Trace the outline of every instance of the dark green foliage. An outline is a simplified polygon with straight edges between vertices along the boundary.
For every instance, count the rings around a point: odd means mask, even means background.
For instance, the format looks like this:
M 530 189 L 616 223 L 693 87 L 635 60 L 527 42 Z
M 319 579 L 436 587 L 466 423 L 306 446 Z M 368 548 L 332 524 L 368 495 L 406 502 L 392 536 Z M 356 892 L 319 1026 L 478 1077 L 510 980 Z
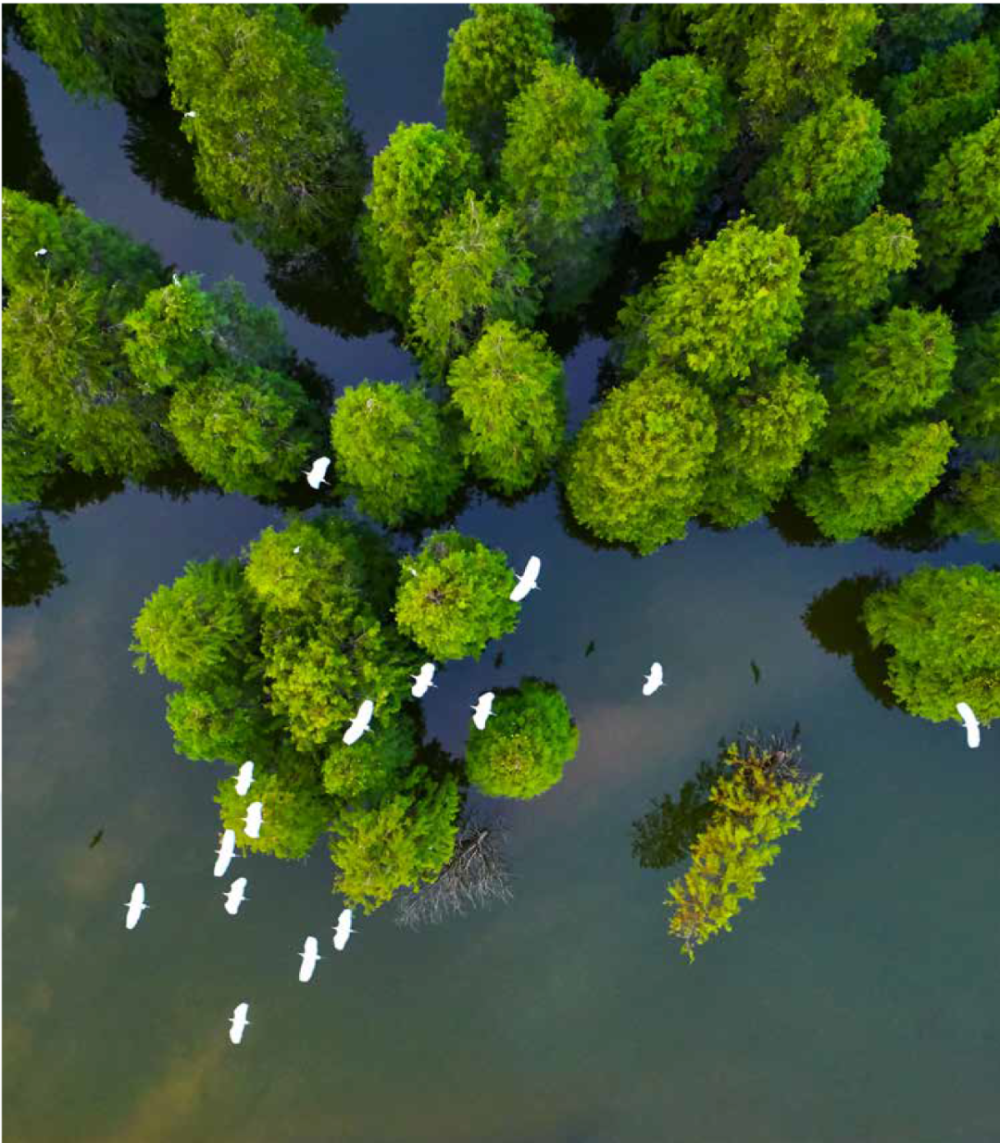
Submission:
M 801 278 L 807 259 L 800 251 L 799 242 L 779 227 L 770 234 L 755 226 L 747 216 L 725 227 L 708 245 L 695 242 L 686 254 L 666 260 L 657 281 L 627 300 L 619 316 L 626 372 L 637 373 L 648 365 L 659 371 L 685 372 L 712 389 L 731 385 L 733 380 L 749 377 L 753 370 L 780 365 L 802 322 Z
M 980 461 L 973 467 L 962 472 L 956 482 L 951 499 L 935 506 L 934 526 L 937 532 L 950 535 L 970 533 L 982 543 L 1000 543 L 1000 462 Z
M 613 211 L 617 174 L 610 150 L 606 114 L 610 100 L 600 88 L 580 75 L 574 64 L 544 63 L 538 64 L 535 80 L 508 106 L 508 136 L 501 158 L 500 179 L 503 193 L 526 226 L 529 245 L 535 255 L 537 274 L 548 286 L 547 304 L 552 313 L 567 313 L 586 300 L 609 270 L 609 258 L 617 227 Z
M 349 229 L 358 213 L 367 171 L 360 141 L 349 120 L 343 84 L 320 29 L 310 24 L 294 5 L 191 4 L 167 6 L 168 71 L 176 109 L 195 114 L 183 120 L 183 130 L 196 149 L 195 163 L 199 186 L 216 215 L 235 223 L 239 232 L 267 251 L 280 252 L 329 241 L 333 233 Z
M 347 389 L 338 400 L 330 426 L 339 487 L 356 497 L 359 509 L 384 524 L 399 525 L 406 517 L 441 516 L 461 481 L 462 467 L 454 434 L 447 429 L 439 407 L 419 391 L 406 389 L 399 384 L 367 382 Z
M 30 43 L 45 62 L 55 70 L 63 87 L 73 95 L 88 98 L 147 98 L 157 91 L 164 79 L 164 6 L 159 4 L 65 4 L 32 3 L 17 5 Z
M 498 639 L 516 629 L 520 605 L 508 599 L 516 581 L 503 552 L 490 549 L 473 538 L 450 531 L 429 535 L 415 559 L 407 559 L 401 568 L 395 613 L 398 627 L 436 660 L 479 657 L 490 639 Z
M 1000 432 L 1000 311 L 985 322 L 967 327 L 959 334 L 959 349 L 956 366 L 954 391 L 943 407 L 948 418 L 960 432 L 969 436 L 984 438 Z
M 2 392 L 3 407 L 2 456 L 2 503 L 9 504 L 37 501 L 42 498 L 47 480 L 57 469 L 60 458 L 59 448 L 53 441 L 26 427 L 17 410 L 10 392 L 5 385 Z
M 175 750 L 190 759 L 208 761 L 222 760 L 232 763 L 242 759 L 253 759 L 270 753 L 277 740 L 279 724 L 262 705 L 259 689 L 250 682 L 227 682 L 222 679 L 205 678 L 198 686 L 190 686 L 169 696 L 167 700 L 167 721 L 174 735 Z
M 443 101 L 449 129 L 464 132 L 487 160 L 504 140 L 504 106 L 532 82 L 537 62 L 556 59 L 552 34 L 552 19 L 541 6 L 528 3 L 472 4 L 473 16 L 463 21 L 456 30 L 449 32 L 449 49 L 444 71 Z
M 819 389 L 818 380 L 805 363 L 789 363 L 776 373 L 754 378 L 751 384 L 743 385 L 716 404 L 717 444 L 705 477 L 705 493 L 700 508 L 716 525 L 736 528 L 757 519 L 778 500 L 825 418 L 828 405 Z
M 447 378 L 453 402 L 461 412 L 465 427 L 459 440 L 463 455 L 475 474 L 502 493 L 509 496 L 528 488 L 553 464 L 563 445 L 566 414 L 565 382 L 562 362 L 547 346 L 544 335 L 517 328 L 512 322 L 498 321 L 488 325 L 472 351 L 454 363 Z
M 871 597 L 865 604 L 864 619 L 874 646 L 887 645 L 893 652 L 889 665 L 889 684 L 902 706 L 911 713 L 935 721 L 961 720 L 955 704 L 967 702 L 983 725 L 1000 716 L 1000 573 L 975 564 L 959 568 L 920 568 L 906 576 L 895 586 Z
M 982 21 L 984 5 L 971 3 L 939 4 L 882 4 L 881 9 L 883 24 L 880 33 L 879 55 L 883 65 L 904 71 L 916 66 L 925 52 L 943 49 L 974 34 Z
M 4 176 L 6 187 L 11 190 L 24 192 L 34 200 L 55 203 L 63 195 L 62 187 L 46 162 L 40 138 L 32 117 L 24 81 L 18 72 L 3 59 L 3 87 L 2 108 L 3 116 Z
M 422 246 L 428 241 L 443 215 L 460 207 L 469 189 L 477 189 L 482 183 L 481 163 L 462 134 L 440 130 L 428 123 L 405 125 L 401 123 L 390 137 L 387 146 L 375 157 L 372 188 L 365 201 L 368 210 L 362 226 L 364 269 L 373 306 L 405 323 L 412 298 L 410 276 L 413 262 Z
M 696 513 L 716 437 L 715 419 L 709 399 L 702 391 L 652 367 L 631 383 L 612 391 L 603 405 L 588 419 L 571 445 L 565 468 L 566 496 L 576 521 L 602 540 L 629 544 L 645 556 L 669 541 L 685 537 L 687 521 Z
M 746 188 L 747 199 L 765 226 L 783 225 L 809 246 L 859 223 L 875 204 L 889 158 L 889 149 L 879 135 L 883 117 L 871 102 L 847 94 L 801 121 L 783 135 L 780 150 L 760 167 Z
M 666 869 L 686 858 L 697 838 L 706 828 L 717 808 L 711 800 L 710 794 L 715 783 L 725 771 L 725 764 L 702 762 L 696 776 L 683 784 L 676 799 L 667 793 L 659 802 L 653 801 L 654 808 L 633 823 L 632 854 L 642 868 Z
M 259 774 L 255 771 L 254 783 L 248 796 L 240 797 L 231 778 L 221 780 L 214 800 L 219 805 L 222 828 L 235 830 L 238 846 L 251 852 L 263 853 L 286 859 L 302 859 L 309 853 L 322 833 L 328 828 L 335 811 L 335 802 L 324 795 L 317 781 L 305 782 L 300 775 L 290 776 L 280 772 L 267 772 Z M 249 803 L 260 800 L 263 804 L 260 836 L 254 839 L 246 834 L 243 822 Z
M 605 5 L 614 20 L 614 47 L 630 70 L 637 74 L 650 66 L 660 57 L 682 49 L 686 46 L 686 37 L 692 10 L 705 9 L 704 5 L 641 3 Z M 581 11 L 582 5 L 562 5 L 571 15 Z
M 949 453 L 956 442 L 946 421 L 934 423 L 919 423 L 886 431 L 854 450 L 836 453 L 828 463 L 816 466 L 796 492 L 796 497 L 803 508 L 816 522 L 824 534 L 838 541 L 848 541 L 866 532 L 881 533 L 905 520 L 921 499 L 937 485 L 945 469 Z
M 371 730 L 363 735 L 360 741 L 348 746 L 339 741 L 333 741 L 325 755 L 322 766 L 323 785 L 328 794 L 351 800 L 384 794 L 412 764 L 417 755 L 420 739 L 419 727 L 412 716 L 402 713 L 391 719 L 381 722 L 373 722 Z
M 444 218 L 428 243 L 417 253 L 412 270 L 413 302 L 410 311 L 410 344 L 430 377 L 442 380 L 452 359 L 470 349 L 487 323 L 504 319 L 530 328 L 541 309 L 541 292 L 532 279 L 531 256 L 525 244 L 522 228 L 508 207 L 501 207 L 495 215 L 469 191 L 462 207 Z
M 489 796 L 529 799 L 543 793 L 561 780 L 565 763 L 573 759 L 578 745 L 579 733 L 563 696 L 554 685 L 530 678 L 522 680 L 518 688 L 496 691 L 492 715 L 481 732 L 470 724 L 467 741 L 466 758 L 468 780 Z
M 720 160 L 734 142 L 737 128 L 734 105 L 719 74 L 705 68 L 695 56 L 681 56 L 659 61 L 643 73 L 639 82 L 619 107 L 612 121 L 611 141 L 622 193 L 638 216 L 643 239 L 652 241 L 669 240 L 689 226 L 712 181 Z

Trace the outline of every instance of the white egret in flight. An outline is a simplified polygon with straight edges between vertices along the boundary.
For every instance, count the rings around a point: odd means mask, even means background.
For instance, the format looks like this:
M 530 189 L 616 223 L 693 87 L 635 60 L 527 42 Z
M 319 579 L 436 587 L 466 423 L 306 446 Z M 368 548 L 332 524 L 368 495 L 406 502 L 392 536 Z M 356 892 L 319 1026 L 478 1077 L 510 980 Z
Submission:
M 196 112 L 193 110 L 186 112 L 184 117 L 192 118 L 196 117 Z
M 235 830 L 227 829 L 224 833 L 219 849 L 215 851 L 218 856 L 214 869 L 214 876 L 223 877 L 234 855 L 236 839 Z
M 254 781 L 253 774 L 255 764 L 251 761 L 246 761 L 240 766 L 238 774 L 234 780 L 236 784 L 236 792 L 238 796 L 242 797 L 246 795 Z
M 340 913 L 335 927 L 333 940 L 334 948 L 338 951 L 342 951 L 345 947 L 351 934 L 356 931 L 351 928 L 352 912 L 351 908 L 345 908 Z
M 299 553 L 301 549 L 301 545 L 297 545 L 293 550 L 293 554 L 297 554 Z
M 967 733 L 967 743 L 970 748 L 978 748 L 980 744 L 980 728 L 979 723 L 974 713 L 968 704 L 961 702 L 955 706 L 962 719 Z
M 322 959 L 318 951 L 318 941 L 314 936 L 310 936 L 305 939 L 304 951 L 298 955 L 302 958 L 299 974 L 299 982 L 309 982 L 318 960 Z
M 477 704 L 471 708 L 474 712 L 473 717 L 473 721 L 477 729 L 483 730 L 489 717 L 492 715 L 492 708 L 495 695 L 494 692 L 485 692 L 479 696 Z
M 234 916 L 237 915 L 240 905 L 247 899 L 244 892 L 247 882 L 247 877 L 241 877 L 234 880 L 229 890 L 223 894 L 226 902 L 225 907 L 227 913 Z
M 517 577 L 518 582 L 508 598 L 512 601 L 518 602 L 524 599 L 531 590 L 539 590 L 537 580 L 541 565 L 540 559 L 536 556 L 532 556 L 528 561 L 523 575 Z
M 145 891 L 143 882 L 137 882 L 133 888 L 130 901 L 126 903 L 127 912 L 126 923 L 126 928 L 130 930 L 135 928 L 141 917 L 143 911 L 149 908 L 145 901 Z
M 411 694 L 415 697 L 420 698 L 424 696 L 429 688 L 437 687 L 433 680 L 436 669 L 434 663 L 425 663 L 422 666 L 419 674 L 410 676 L 414 681 L 414 685 L 411 689 Z
M 240 1044 L 245 1029 L 250 1023 L 248 1019 L 248 1003 L 244 1002 L 237 1005 L 230 1020 L 231 1027 L 230 1032 L 230 1039 L 233 1044 Z
M 172 282 L 174 286 L 181 286 L 182 282 L 181 279 L 177 273 L 172 274 Z
M 255 801 L 248 806 L 247 813 L 243 819 L 246 835 L 251 838 L 258 839 L 260 835 L 260 830 L 263 819 L 263 803 L 260 801 Z
M 362 703 L 356 716 L 343 736 L 344 744 L 350 745 L 356 742 L 369 727 L 373 715 L 374 707 L 373 701 L 365 699 Z
M 329 457 L 321 457 L 314 461 L 310 470 L 303 470 L 307 478 L 307 483 L 315 490 L 319 490 L 321 484 L 329 484 L 325 477 L 331 461 Z
M 642 692 L 644 696 L 650 696 L 663 686 L 663 673 L 661 664 L 655 661 L 651 666 L 649 675 L 645 677 L 645 681 Z
M 34 256 L 37 257 L 44 256 L 48 254 L 48 250 L 44 247 L 39 249 L 34 252 Z

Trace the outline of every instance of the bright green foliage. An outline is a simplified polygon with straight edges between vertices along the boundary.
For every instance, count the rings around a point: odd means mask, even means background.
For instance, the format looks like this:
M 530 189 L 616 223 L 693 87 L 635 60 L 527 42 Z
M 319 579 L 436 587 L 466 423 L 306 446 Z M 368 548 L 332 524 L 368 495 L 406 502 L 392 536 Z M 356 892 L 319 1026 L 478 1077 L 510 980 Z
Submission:
M 163 6 L 159 4 L 65 4 L 32 3 L 17 5 L 31 43 L 46 64 L 55 70 L 63 87 L 73 95 L 92 98 L 147 98 L 155 94 L 163 82 L 164 56 L 163 32 L 164 28 Z
M 373 306 L 405 323 L 412 297 L 410 276 L 412 265 L 421 247 L 426 244 L 443 215 L 460 207 L 468 189 L 478 189 L 483 179 L 480 161 L 461 133 L 444 131 L 428 123 L 397 126 L 385 148 L 375 157 L 372 188 L 365 200 L 368 211 L 362 226 L 363 265 Z
M 283 859 L 302 859 L 309 853 L 319 837 L 329 826 L 335 812 L 335 802 L 323 794 L 322 788 L 314 781 L 304 782 L 299 774 L 291 777 L 279 772 L 259 773 L 255 770 L 254 782 L 248 795 L 241 797 L 236 792 L 235 784 L 231 778 L 220 780 L 214 800 L 219 806 L 222 828 L 235 830 L 238 847 L 252 852 L 270 854 Z M 262 819 L 259 838 L 246 835 L 244 821 L 248 806 L 255 801 L 263 802 Z
M 413 772 L 406 787 L 385 797 L 373 808 L 350 807 L 340 810 L 333 824 L 335 834 L 330 844 L 330 856 L 339 870 L 333 889 L 342 894 L 347 904 L 370 913 L 386 902 L 402 887 L 418 888 L 421 881 L 432 882 L 454 852 L 459 804 L 458 785 L 452 776 L 436 782 L 417 771 Z
M 357 498 L 358 508 L 383 524 L 398 525 L 408 516 L 436 516 L 442 514 L 461 481 L 462 469 L 456 441 L 442 419 L 440 408 L 424 394 L 392 383 L 366 382 L 347 389 L 337 402 L 331 422 L 331 434 L 339 485 Z
M 597 85 L 581 76 L 573 64 L 556 65 L 548 62 L 537 65 L 536 78 L 508 107 L 508 138 L 501 157 L 501 183 L 504 195 L 524 222 L 539 276 L 549 284 L 548 305 L 553 313 L 567 313 L 586 300 L 609 269 L 608 258 L 616 229 L 613 213 L 617 172 L 609 149 L 609 124 L 605 117 L 610 99 Z
M 358 742 L 345 746 L 341 740 L 334 740 L 325 755 L 322 768 L 323 784 L 328 794 L 349 800 L 387 792 L 393 781 L 411 765 L 417 753 L 420 735 L 413 717 L 401 713 L 388 721 L 375 721 Z
M 685 537 L 687 522 L 697 511 L 706 471 L 716 442 L 715 419 L 709 399 L 701 390 L 652 368 L 628 384 L 611 392 L 603 406 L 590 416 L 571 445 L 565 468 L 565 491 L 575 519 L 602 540 L 630 544 L 645 556 L 665 543 Z
M 937 533 L 952 535 L 971 534 L 982 543 L 1000 543 L 1000 462 L 979 461 L 973 468 L 963 471 L 956 482 L 953 500 L 935 505 L 934 528 Z
M 752 384 L 742 386 L 716 405 L 718 432 L 717 444 L 705 478 L 705 495 L 699 509 L 720 526 L 735 527 L 750 523 L 770 508 L 779 498 L 810 443 L 825 419 L 827 406 L 816 377 L 805 363 L 789 363 L 775 374 L 755 378 Z
M 358 211 L 366 173 L 358 139 L 349 121 L 343 85 L 320 28 L 311 25 L 294 4 L 173 4 L 167 6 L 168 71 L 176 109 L 196 113 L 184 119 L 183 130 L 196 149 L 195 164 L 199 187 L 218 216 L 236 223 L 238 230 L 268 252 L 299 251 L 305 245 L 321 243 L 352 222 Z
M 131 647 L 138 655 L 134 665 L 143 673 L 151 659 L 161 675 L 171 681 L 196 689 L 242 683 L 255 656 L 257 626 L 251 599 L 244 585 L 239 561 L 211 559 L 203 563 L 187 563 L 184 574 L 169 587 L 162 586 L 146 600 L 133 628 L 135 640 Z
M 865 603 L 864 620 L 874 646 L 887 645 L 893 652 L 889 665 L 889 685 L 903 707 L 911 713 L 934 721 L 960 720 L 955 704 L 967 702 L 983 725 L 1000 715 L 1000 572 L 988 570 L 978 564 L 957 568 L 920 568 L 907 575 L 894 587 L 871 596 Z
M 539 5 L 527 3 L 472 4 L 473 15 L 449 33 L 449 49 L 444 71 L 443 99 L 449 129 L 464 132 L 487 160 L 504 139 L 504 106 L 532 82 L 538 61 L 556 59 L 552 34 L 552 17 Z
M 983 126 L 995 109 L 1000 88 L 1000 55 L 989 39 L 983 37 L 972 42 L 955 44 L 943 52 L 926 55 L 917 70 L 890 78 L 887 85 L 888 139 L 893 157 L 887 175 L 887 187 L 900 199 L 909 199 L 924 181 L 926 174 L 954 138 Z
M 285 338 L 277 312 L 271 307 L 257 307 L 248 302 L 243 287 L 232 278 L 212 286 L 208 292 L 200 288 L 200 275 L 190 274 L 163 288 L 148 293 L 141 307 L 128 314 L 124 323 L 129 332 L 124 351 L 135 376 L 149 389 L 177 387 L 197 380 L 210 371 L 236 366 L 254 366 L 277 370 L 290 366 L 293 356 Z
M 962 433 L 969 436 L 984 438 L 1000 432 L 1000 311 L 985 322 L 967 327 L 960 333 L 958 359 L 956 364 L 954 391 L 944 407 L 949 421 Z
M 671 239 L 689 226 L 710 185 L 721 157 L 733 146 L 737 131 L 734 103 L 727 94 L 722 76 L 704 67 L 697 57 L 690 55 L 660 60 L 642 74 L 638 85 L 627 95 L 612 120 L 611 145 L 618 166 L 622 193 L 639 217 L 643 239 L 657 241 Z
M 723 228 L 712 242 L 705 245 L 696 242 L 684 255 L 667 259 L 656 282 L 628 299 L 619 317 L 624 344 L 624 367 L 628 373 L 638 373 L 648 365 L 660 371 L 685 372 L 713 389 L 730 385 L 734 378 L 747 378 L 755 368 L 764 369 L 782 364 L 788 344 L 800 330 L 802 315 L 800 279 L 808 259 L 800 251 L 799 242 L 780 227 L 769 233 L 755 227 L 747 216 Z
M 167 721 L 173 732 L 176 752 L 190 759 L 209 761 L 221 760 L 234 764 L 271 752 L 277 739 L 278 723 L 265 708 L 258 688 L 247 683 L 236 683 L 207 677 L 196 687 L 188 687 L 169 696 L 167 700 Z
M 817 802 L 816 786 L 823 775 L 805 776 L 798 768 L 795 752 L 749 743 L 731 743 L 722 757 L 733 769 L 716 781 L 709 796 L 716 809 L 691 850 L 692 864 L 687 874 L 669 885 L 666 904 L 674 909 L 669 926 L 671 934 L 682 941 L 682 952 L 692 962 L 696 948 L 722 931 L 731 931 L 731 920 L 739 914 L 742 901 L 756 899 L 756 886 L 765 879 L 764 870 L 772 864 L 780 852 L 779 839 L 800 827 L 801 814 Z
M 978 250 L 982 246 L 988 231 L 1000 221 L 1000 114 L 996 114 L 983 128 L 956 140 L 945 155 L 932 169 L 920 195 L 921 205 L 917 218 L 917 229 L 923 260 L 945 281 L 954 277 L 965 254 Z
M 4 378 L 24 427 L 39 434 L 51 448 L 67 453 L 76 469 L 139 477 L 170 457 L 171 444 L 159 427 L 167 416 L 164 398 L 144 394 L 126 366 L 122 352 L 120 322 L 130 294 L 98 278 L 80 277 L 61 285 L 48 277 L 34 285 L 26 283 L 14 290 L 3 314 L 3 350 Z
M 496 691 L 491 717 L 482 731 L 470 726 L 467 742 L 466 761 L 469 781 L 490 797 L 532 798 L 542 794 L 561 780 L 565 763 L 574 757 L 578 745 L 579 733 L 563 696 L 554 685 L 530 678 L 522 680 L 519 688 Z
M 47 479 L 56 472 L 61 452 L 56 444 L 26 427 L 16 408 L 8 389 L 4 387 L 2 392 L 3 410 L 2 451 L 2 498 L 5 505 L 36 501 L 41 498 Z
M 298 383 L 278 373 L 250 367 L 238 373 L 220 369 L 201 378 L 198 383 L 181 388 L 170 400 L 169 425 L 186 459 L 196 471 L 219 485 L 224 492 L 237 492 L 250 496 L 267 496 L 275 493 L 283 483 L 297 480 L 319 436 L 316 423 L 310 426 L 311 403 Z
M 57 206 L 35 201 L 21 193 L 4 188 L 2 240 L 4 285 L 12 290 L 24 285 L 40 285 L 46 278 L 60 285 L 80 274 L 104 280 L 109 287 L 116 284 L 122 310 L 140 304 L 147 291 L 154 289 L 165 279 L 165 271 L 159 258 L 150 247 L 137 243 L 117 227 L 90 219 L 74 205 L 62 199 Z M 49 252 L 44 256 L 37 256 L 35 251 L 43 247 Z
M 889 158 L 889 149 L 879 135 L 883 117 L 871 102 L 848 94 L 801 121 L 783 135 L 780 150 L 762 165 L 746 188 L 747 199 L 765 226 L 784 225 L 810 246 L 860 222 L 875 204 Z
M 934 407 L 948 391 L 956 358 L 955 340 L 949 318 L 940 310 L 928 313 L 913 307 L 893 309 L 884 321 L 870 324 L 850 344 L 837 362 L 830 400 L 834 410 L 830 425 L 835 434 L 864 438 L 888 425 Z
M 890 298 L 897 277 L 918 262 L 918 244 L 914 237 L 910 220 L 903 214 L 887 214 L 880 206 L 862 222 L 833 240 L 825 250 L 809 286 L 810 299 L 820 321 L 835 322 L 859 318 Z
M 429 535 L 415 559 L 408 559 L 401 569 L 395 612 L 399 628 L 438 661 L 480 656 L 488 641 L 510 633 L 516 628 L 520 605 L 508 599 L 516 581 L 502 551 L 490 549 L 473 538 L 450 531 Z
M 476 475 L 507 496 L 529 488 L 554 462 L 563 444 L 566 414 L 565 380 L 561 360 L 548 348 L 544 335 L 517 328 L 511 321 L 491 322 L 471 352 L 454 362 L 447 379 L 455 406 L 461 411 L 466 426 L 459 441 L 464 457 Z
M 937 485 L 947 464 L 948 455 L 955 441 L 947 422 L 909 425 L 883 433 L 855 450 L 837 453 L 829 462 L 814 469 L 796 492 L 796 497 L 807 514 L 814 519 L 824 534 L 838 541 L 853 540 L 865 532 L 879 533 L 903 522 L 923 497 Z
M 451 360 L 470 349 L 485 324 L 500 319 L 531 327 L 541 307 L 541 292 L 532 280 L 531 257 L 524 242 L 523 231 L 509 208 L 503 207 L 492 217 L 487 206 L 469 190 L 462 208 L 445 217 L 425 247 L 417 254 L 412 271 L 413 302 L 410 310 L 411 346 L 432 378 L 442 379 Z
M 740 81 L 748 100 L 756 111 L 772 116 L 798 112 L 810 106 L 824 107 L 850 92 L 850 73 L 875 54 L 869 45 L 880 20 L 874 4 L 799 4 L 783 3 L 773 6 L 773 16 L 765 30 L 746 42 L 747 64 Z

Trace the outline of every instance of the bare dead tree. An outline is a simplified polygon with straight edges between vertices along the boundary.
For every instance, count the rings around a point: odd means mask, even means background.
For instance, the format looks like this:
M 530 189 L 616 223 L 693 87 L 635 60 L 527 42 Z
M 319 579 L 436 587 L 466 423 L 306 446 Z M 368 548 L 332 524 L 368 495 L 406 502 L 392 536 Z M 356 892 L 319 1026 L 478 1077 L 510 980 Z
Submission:
M 507 826 L 501 816 L 488 816 L 482 811 L 471 810 L 466 813 L 458 833 L 454 855 L 434 882 L 424 886 L 418 891 L 408 891 L 398 898 L 396 923 L 404 927 L 415 929 L 425 924 L 438 924 L 453 915 L 463 916 L 468 910 L 487 906 L 495 901 L 507 902 L 512 899 L 511 876 L 506 859 Z

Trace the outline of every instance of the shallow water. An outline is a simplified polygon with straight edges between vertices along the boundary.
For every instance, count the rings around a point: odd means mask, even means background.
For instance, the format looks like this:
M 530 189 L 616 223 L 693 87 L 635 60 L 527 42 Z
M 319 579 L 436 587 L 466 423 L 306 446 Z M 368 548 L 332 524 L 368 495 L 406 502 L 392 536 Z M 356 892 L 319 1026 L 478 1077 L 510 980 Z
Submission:
M 35 606 L 4 611 L 4 1128 L 24 1143 L 275 1143 L 395 1143 L 732 1143 L 987 1143 L 1000 1139 L 998 1086 L 1000 754 L 990 736 L 972 753 L 959 726 L 937 726 L 884 707 L 859 683 L 850 661 L 824 652 L 800 618 L 816 594 L 857 573 L 1000 559 L 999 549 L 962 541 L 921 556 L 860 543 L 826 548 L 791 547 L 763 522 L 728 535 L 702 530 L 644 560 L 590 548 L 563 531 L 551 489 L 512 509 L 484 500 L 459 517 L 458 527 L 505 549 L 516 567 L 535 551 L 543 558 L 542 592 L 530 595 L 499 670 L 491 658 L 450 666 L 426 701 L 428 732 L 459 752 L 475 694 L 532 673 L 558 683 L 581 726 L 581 749 L 560 785 L 536 801 L 509 807 L 515 902 L 414 934 L 395 927 L 390 910 L 354 921 L 358 932 L 342 955 L 329 944 L 340 900 L 330 897 L 331 867 L 321 845 L 304 865 L 255 856 L 234 861 L 233 874 L 249 876 L 248 901 L 235 920 L 222 910 L 223 881 L 210 876 L 218 827 L 212 792 L 222 769 L 176 757 L 163 716 L 164 683 L 131 670 L 130 626 L 145 597 L 194 559 L 235 554 L 280 514 L 243 498 L 198 494 L 185 502 L 131 489 L 47 523 L 68 580 Z M 741 727 L 787 728 L 801 722 L 808 767 L 824 774 L 819 798 L 731 932 L 704 947 L 689 967 L 666 934 L 664 882 L 679 871 L 641 870 L 631 853 L 631 824 Z M 232 241 L 228 227 L 162 200 L 132 173 L 123 154 L 124 112 L 72 104 L 49 71 L 12 42 L 8 57 L 23 77 L 49 168 L 84 211 L 123 226 L 183 268 L 242 280 L 256 301 L 272 301 L 260 255 Z M 465 8 L 354 8 L 331 34 L 369 150 L 377 150 L 400 118 L 442 120 L 438 97 L 447 34 Z M 348 340 L 283 311 L 293 344 L 339 383 L 407 377 L 411 360 L 384 335 Z M 586 342 L 567 363 L 576 420 L 593 394 L 600 344 Z M 141 878 L 151 907 L 134 933 L 125 932 L 122 905 Z M 319 936 L 323 958 L 308 987 L 296 980 L 305 935 Z M 239 1001 L 250 1001 L 250 1026 L 239 1049 L 229 1045 L 227 1020 Z M 639 689 L 652 659 L 663 661 L 667 686 L 650 700 Z

